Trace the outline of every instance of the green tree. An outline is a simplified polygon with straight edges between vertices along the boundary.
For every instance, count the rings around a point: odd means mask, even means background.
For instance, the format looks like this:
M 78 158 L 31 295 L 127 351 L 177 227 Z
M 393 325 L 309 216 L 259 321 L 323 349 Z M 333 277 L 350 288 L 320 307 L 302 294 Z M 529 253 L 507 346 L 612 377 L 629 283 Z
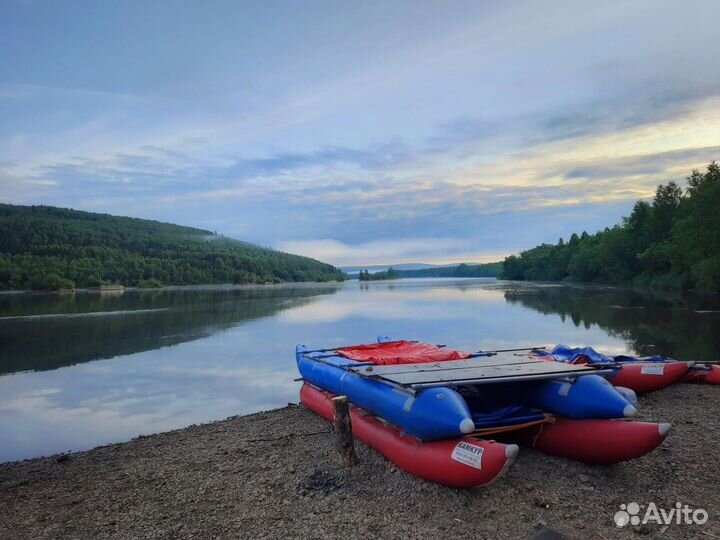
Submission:
M 305 257 L 280 252 L 216 235 L 209 231 L 152 221 L 83 212 L 46 206 L 19 206 L 0 204 L 0 288 L 11 289 L 41 287 L 43 276 L 51 273 L 84 287 L 107 283 L 118 283 L 134 287 L 152 280 L 173 285 L 216 283 L 246 283 L 290 281 L 342 281 L 346 275 L 333 266 Z
M 641 200 L 636 203 L 631 214 L 618 225 L 593 234 L 582 232 L 580 236 L 574 233 L 566 245 L 561 238 L 557 245 L 544 244 L 508 257 L 503 262 L 502 278 L 511 279 L 546 280 L 568 280 L 588 282 L 657 284 L 662 286 L 698 288 L 713 291 L 720 291 L 720 211 L 720 167 L 713 161 L 704 173 L 694 170 L 687 180 L 689 185 L 685 191 L 675 182 L 658 186 L 652 205 Z

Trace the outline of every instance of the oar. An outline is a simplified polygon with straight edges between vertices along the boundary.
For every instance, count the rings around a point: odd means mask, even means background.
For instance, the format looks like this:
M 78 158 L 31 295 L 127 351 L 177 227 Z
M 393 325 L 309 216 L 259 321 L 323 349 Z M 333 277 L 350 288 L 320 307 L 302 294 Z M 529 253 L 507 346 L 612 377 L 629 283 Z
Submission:
M 529 351 L 542 350 L 546 348 L 545 346 L 540 346 L 536 347 L 516 348 L 490 351 L 484 351 L 480 350 L 470 354 L 470 358 L 485 356 L 491 356 L 506 352 Z
M 546 349 L 546 346 L 537 346 L 533 347 L 515 348 L 487 351 L 479 350 L 472 354 L 489 353 L 511 352 L 522 351 L 526 351 L 539 350 Z
M 326 361 L 325 358 L 333 357 L 336 355 L 318 356 L 308 356 L 304 353 L 303 357 L 308 358 L 307 359 L 331 366 L 343 369 L 372 365 L 372 366 L 377 365 L 373 362 L 363 362 L 351 361 L 351 363 L 343 364 L 336 364 Z

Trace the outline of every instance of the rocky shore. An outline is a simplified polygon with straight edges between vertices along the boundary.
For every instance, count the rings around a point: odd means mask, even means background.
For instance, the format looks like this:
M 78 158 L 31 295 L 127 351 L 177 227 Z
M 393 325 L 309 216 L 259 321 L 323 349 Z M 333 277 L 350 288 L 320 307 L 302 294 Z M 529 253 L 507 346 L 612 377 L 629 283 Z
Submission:
M 0 465 L 0 539 L 230 539 L 247 538 L 390 539 L 397 538 L 430 539 L 567 538 L 608 540 L 617 538 L 720 539 L 720 471 L 716 459 L 720 433 L 720 387 L 680 385 L 641 398 L 641 419 L 673 422 L 671 434 L 659 449 L 639 460 L 609 467 L 587 465 L 523 449 L 507 475 L 489 487 L 462 491 L 442 487 L 410 477 L 364 445 L 357 443 L 360 464 L 347 470 L 338 466 L 329 423 L 298 405 L 141 438 L 80 453 Z M 708 511 L 709 521 L 704 525 L 671 524 L 616 527 L 612 518 L 622 505 L 632 502 L 670 509 L 678 502 Z

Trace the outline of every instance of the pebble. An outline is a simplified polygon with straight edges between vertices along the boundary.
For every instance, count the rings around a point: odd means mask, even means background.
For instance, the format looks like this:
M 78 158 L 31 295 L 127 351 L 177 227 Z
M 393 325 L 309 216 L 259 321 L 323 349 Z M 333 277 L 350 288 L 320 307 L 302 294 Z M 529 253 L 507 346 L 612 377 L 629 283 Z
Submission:
M 641 398 L 640 420 L 673 422 L 671 464 L 665 451 L 657 451 L 632 462 L 606 467 L 581 464 L 524 448 L 506 476 L 489 486 L 465 491 L 450 489 L 413 478 L 359 442 L 356 446 L 360 463 L 349 470 L 338 467 L 332 434 L 301 436 L 329 428 L 326 421 L 297 406 L 141 438 L 72 455 L 58 464 L 58 456 L 0 465 L 0 538 L 154 539 L 317 538 L 431 538 L 441 540 L 556 538 L 578 539 L 658 537 L 660 526 L 650 525 L 618 532 L 612 519 L 621 506 L 630 502 L 668 504 L 678 501 L 707 509 L 714 524 L 720 514 L 720 470 L 706 452 L 716 446 L 715 434 L 720 432 L 720 388 L 677 385 Z M 697 527 L 673 525 L 661 538 L 685 540 L 698 537 Z M 261 441 L 285 436 L 287 445 Z M 703 529 L 714 534 L 718 531 L 709 524 Z

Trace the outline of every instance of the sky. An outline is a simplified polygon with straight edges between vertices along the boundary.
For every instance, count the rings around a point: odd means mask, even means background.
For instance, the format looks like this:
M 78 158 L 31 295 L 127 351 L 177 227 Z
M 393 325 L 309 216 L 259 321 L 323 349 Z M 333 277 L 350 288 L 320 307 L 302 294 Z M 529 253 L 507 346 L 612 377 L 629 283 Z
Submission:
M 659 182 L 678 181 L 720 156 L 720 41 L 717 36 L 720 1 L 393 1 L 220 1 L 0 0 L 0 201 L 17 204 L 43 204 L 152 219 L 193 226 L 340 265 L 427 262 L 489 261 L 584 230 L 593 232 L 618 222 L 639 198 L 650 198 Z

